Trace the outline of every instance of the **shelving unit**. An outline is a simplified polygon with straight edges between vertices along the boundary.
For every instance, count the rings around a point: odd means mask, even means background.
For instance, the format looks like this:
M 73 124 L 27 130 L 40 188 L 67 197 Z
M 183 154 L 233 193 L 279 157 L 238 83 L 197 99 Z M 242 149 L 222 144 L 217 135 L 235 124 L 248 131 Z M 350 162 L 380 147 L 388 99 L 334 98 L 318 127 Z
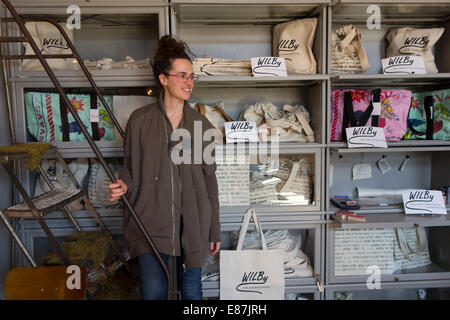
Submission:
M 192 93 L 191 101 L 199 101 L 208 105 L 220 101 L 224 101 L 224 109 L 234 120 L 238 120 L 240 114 L 245 106 L 259 102 L 270 102 L 279 107 L 285 104 L 302 104 L 310 111 L 311 124 L 315 137 L 315 143 L 280 142 L 278 150 L 280 157 L 308 154 L 314 155 L 314 203 L 305 206 L 295 205 L 254 205 L 264 229 L 288 230 L 293 228 L 314 229 L 314 237 L 306 241 L 314 242 L 314 247 L 306 253 L 312 261 L 315 274 L 319 274 L 319 278 L 323 280 L 323 241 L 325 220 L 323 201 L 323 167 L 324 151 L 326 147 L 325 132 L 327 84 L 330 78 L 326 71 L 326 7 L 329 1 L 255 1 L 208 1 L 173 0 L 171 4 L 171 29 L 173 34 L 187 42 L 195 55 L 200 57 L 206 54 L 211 57 L 234 59 L 250 59 L 251 57 L 272 55 L 272 27 L 278 23 L 310 17 L 318 17 L 318 24 L 312 48 L 315 56 L 317 67 L 317 74 L 290 74 L 286 77 L 265 77 L 257 78 L 245 76 L 201 76 Z M 239 230 L 243 214 L 247 206 L 221 205 L 220 210 L 222 230 Z M 298 293 L 309 292 L 314 294 L 310 298 L 321 299 L 323 294 L 318 290 L 315 278 L 303 279 L 286 279 L 286 292 Z M 203 282 L 204 294 L 211 297 L 219 297 L 219 282 Z M 260 147 L 270 149 L 270 144 L 259 143 L 245 146 L 239 144 L 235 150 L 239 154 L 244 154 L 253 148 Z M 216 146 L 216 155 L 223 153 L 228 146 Z
M 418 291 L 434 293 L 434 298 L 438 297 L 437 292 L 446 294 L 450 285 L 448 262 L 442 254 L 448 250 L 444 240 L 449 221 L 447 216 L 433 216 L 405 215 L 403 205 L 377 206 L 364 206 L 355 213 L 366 216 L 366 222 L 360 223 L 336 220 L 333 215 L 339 210 L 328 202 L 326 210 L 332 222 L 326 226 L 326 288 L 325 299 L 344 299 L 350 294 L 351 299 L 419 299 Z M 450 1 L 439 1 L 431 2 L 411 0 L 390 1 L 340 0 L 329 7 L 328 24 L 328 34 L 342 25 L 354 24 L 362 36 L 362 43 L 366 50 L 371 67 L 365 74 L 331 74 L 331 56 L 328 54 L 328 70 L 330 74 L 329 93 L 333 89 L 359 88 L 363 89 L 388 88 L 423 91 L 449 88 L 448 39 L 449 33 L 448 15 L 450 8 Z M 328 135 L 326 167 L 327 171 L 326 186 L 327 199 L 336 194 L 354 196 L 353 187 L 378 187 L 392 189 L 417 188 L 430 189 L 443 186 L 450 177 L 442 159 L 448 159 L 450 145 L 449 141 L 404 140 L 388 143 L 388 148 L 364 148 L 348 149 L 346 142 L 331 141 Z M 424 227 L 427 233 L 431 264 L 421 268 L 400 270 L 381 275 L 381 290 L 369 290 L 366 282 L 370 273 L 366 275 L 338 275 L 335 254 L 337 248 L 335 244 L 336 231 L 357 232 L 361 230 L 388 230 L 394 228 L 415 228 Z M 420 75 L 381 75 L 381 63 L 380 59 L 384 58 L 385 46 L 384 36 L 390 28 L 398 28 L 406 26 L 420 28 L 443 27 L 447 30 L 436 45 L 435 58 L 439 73 Z M 351 180 L 352 165 L 363 162 L 372 164 L 372 178 L 364 180 Z M 381 29 L 370 30 L 366 23 L 371 13 L 366 11 L 369 5 L 377 5 L 381 13 Z M 384 175 L 376 169 L 376 162 L 384 156 L 392 166 L 392 170 Z M 407 155 L 411 160 L 402 172 L 397 170 Z M 331 99 L 329 99 L 327 123 L 330 123 Z
M 282 157 L 310 156 L 312 160 L 313 183 L 311 201 L 305 205 L 254 205 L 265 230 L 296 230 L 307 235 L 304 248 L 326 291 L 319 292 L 315 277 L 286 279 L 286 292 L 311 299 L 341 299 L 351 293 L 353 298 L 415 298 L 419 289 L 428 289 L 432 297 L 447 297 L 450 286 L 450 264 L 448 260 L 450 219 L 446 216 L 406 216 L 401 205 L 362 207 L 357 213 L 366 216 L 366 223 L 352 223 L 333 220 L 333 215 L 339 210 L 330 204 L 330 197 L 337 193 L 351 195 L 355 186 L 366 186 L 396 188 L 439 188 L 450 180 L 448 161 L 450 154 L 450 141 L 405 140 L 388 143 L 388 148 L 380 149 L 366 148 L 348 149 L 346 142 L 330 141 L 331 90 L 335 89 L 356 88 L 387 88 L 421 90 L 450 87 L 450 65 L 448 57 L 450 51 L 449 0 L 440 0 L 432 2 L 415 0 L 286 0 L 274 2 L 268 0 L 230 1 L 210 0 L 132 1 L 105 0 L 77 1 L 46 0 L 37 6 L 27 1 L 13 1 L 19 12 L 30 16 L 45 15 L 64 22 L 66 5 L 77 4 L 88 17 L 87 22 L 89 27 L 75 35 L 82 56 L 88 59 L 99 59 L 104 52 L 90 47 L 90 40 L 105 29 L 109 34 L 116 30 L 114 26 L 101 23 L 92 15 L 100 14 L 100 18 L 123 19 L 133 22 L 129 32 L 137 28 L 140 35 L 138 43 L 128 47 L 150 56 L 153 45 L 160 36 L 171 33 L 188 43 L 193 53 L 200 57 L 206 54 L 212 57 L 238 59 L 272 55 L 272 27 L 278 23 L 310 17 L 319 17 L 312 50 L 317 64 L 317 73 L 309 75 L 290 75 L 286 77 L 214 76 L 201 76 L 192 93 L 191 102 L 210 104 L 223 101 L 227 113 L 236 121 L 245 106 L 267 100 L 279 107 L 285 104 L 304 104 L 309 111 L 315 138 L 313 143 L 281 142 L 278 147 L 278 155 Z M 335 230 L 354 230 L 374 228 L 410 228 L 416 226 L 424 227 L 427 232 L 432 264 L 429 268 L 382 275 L 381 290 L 369 290 L 366 285 L 367 275 L 335 275 Z M 380 74 L 385 50 L 384 36 L 389 28 L 403 26 L 425 27 L 440 26 L 446 29 L 436 46 L 435 55 L 439 74 L 405 76 Z M 337 75 L 331 73 L 331 55 L 330 34 L 336 28 L 350 23 L 356 24 L 371 65 L 366 74 Z M 24 71 L 16 64 L 11 66 L 11 85 L 14 94 L 16 133 L 19 141 L 30 140 L 27 130 L 23 95 L 26 89 L 51 88 L 43 71 Z M 91 70 L 100 88 L 155 88 L 156 84 L 150 69 L 137 70 Z M 239 230 L 243 214 L 248 205 L 230 204 L 220 206 L 220 218 L 225 244 L 229 239 L 230 232 Z M 86 142 L 54 142 L 65 158 L 92 157 L 91 149 Z M 25 219 L 19 227 L 28 247 L 39 246 L 45 247 L 32 221 Z M 83 89 L 87 84 L 76 70 L 61 70 L 56 73 L 65 87 Z M 121 208 L 100 209 L 101 216 L 113 232 L 121 233 Z M 351 165 L 365 161 L 372 163 L 372 180 L 351 180 Z M 106 157 L 119 157 L 123 155 L 121 140 L 96 142 Z M 369 30 L 366 23 L 368 17 L 367 6 L 377 4 L 381 11 L 381 29 Z M 47 215 L 49 226 L 56 228 L 59 236 L 67 235 L 70 227 L 58 212 Z M 270 143 L 232 145 L 235 153 L 244 154 L 259 148 L 270 150 Z M 211 299 L 219 297 L 219 281 L 204 281 L 204 297 Z M 392 171 L 383 176 L 374 163 L 384 155 L 392 166 Z M 87 228 L 95 226 L 82 210 L 73 214 Z M 397 167 L 408 154 L 411 158 L 403 173 L 398 172 Z M 231 145 L 216 145 L 216 155 L 224 154 Z M 128 43 L 130 33 L 125 33 L 119 39 L 120 43 Z M 116 60 L 123 58 L 122 49 L 114 52 Z M 152 28 L 158 30 L 144 35 L 143 31 Z M 29 181 L 30 176 L 22 175 L 22 180 Z M 13 51 L 21 48 L 10 46 Z

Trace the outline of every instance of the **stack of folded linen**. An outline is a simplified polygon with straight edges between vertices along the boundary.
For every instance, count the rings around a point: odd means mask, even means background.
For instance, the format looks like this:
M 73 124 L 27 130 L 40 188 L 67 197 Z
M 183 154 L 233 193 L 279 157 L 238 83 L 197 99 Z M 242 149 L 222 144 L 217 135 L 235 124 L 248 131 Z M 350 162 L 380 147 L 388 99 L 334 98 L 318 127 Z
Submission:
M 193 63 L 194 73 L 200 75 L 242 75 L 251 76 L 251 60 L 235 60 L 231 59 L 211 58 L 196 58 Z
M 130 56 L 125 56 L 125 60 L 117 62 L 110 58 L 104 58 L 100 60 L 95 61 L 85 60 L 84 62 L 87 68 L 94 68 L 103 70 L 116 69 L 132 69 L 151 68 L 149 57 L 145 59 L 136 61 Z

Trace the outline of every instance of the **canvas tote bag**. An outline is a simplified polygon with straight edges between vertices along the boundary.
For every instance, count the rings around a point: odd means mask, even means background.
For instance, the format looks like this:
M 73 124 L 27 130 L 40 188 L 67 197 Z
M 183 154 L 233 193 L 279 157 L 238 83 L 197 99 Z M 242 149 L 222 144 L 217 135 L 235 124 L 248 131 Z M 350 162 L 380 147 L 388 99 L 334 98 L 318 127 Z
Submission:
M 245 213 L 239 236 L 238 244 L 236 250 L 220 250 L 220 300 L 284 300 L 284 255 L 283 250 L 279 249 L 273 250 L 267 250 L 267 246 L 262 229 L 254 209 L 250 208 Z M 260 234 L 263 250 L 242 250 L 243 245 L 249 222 L 252 216 L 257 232 Z
M 346 140 L 345 128 L 359 126 L 367 126 L 380 127 L 384 129 L 384 133 L 387 141 L 399 141 L 405 135 L 406 131 L 407 119 L 411 101 L 412 92 L 408 90 L 385 90 L 377 89 L 373 90 L 361 89 L 347 89 L 343 90 L 332 90 L 332 97 L 331 130 L 330 135 L 331 141 L 337 141 Z M 380 103 L 380 109 L 376 108 L 376 103 Z
M 312 49 L 313 42 L 318 20 L 317 18 L 310 18 L 282 23 L 274 26 L 273 31 L 273 37 L 272 52 L 274 56 L 285 58 L 286 62 L 287 73 L 292 74 L 316 74 L 316 63 Z
M 210 106 L 200 103 L 189 103 L 190 107 L 194 109 L 201 114 L 206 117 L 215 128 L 215 143 L 223 143 L 225 139 L 225 131 L 224 124 L 227 122 L 232 122 L 233 120 L 224 110 L 224 102 L 220 102 Z
M 423 92 L 413 93 L 411 106 L 408 117 L 408 129 L 404 139 L 448 140 L 450 140 L 450 89 L 443 90 Z
M 445 29 L 443 28 L 420 29 L 405 27 L 404 28 L 394 29 L 387 33 L 386 38 L 389 44 L 386 50 L 386 57 L 390 57 L 404 55 L 417 55 L 423 57 L 426 71 L 426 73 L 438 73 L 433 52 L 433 47 L 442 35 Z
M 31 35 L 33 40 L 42 54 L 72 54 L 72 52 L 68 46 L 64 38 L 57 28 L 48 22 L 26 22 L 25 26 Z M 46 60 L 52 70 L 62 70 L 66 69 L 73 70 L 77 70 L 80 68 L 75 59 L 64 58 L 66 59 L 57 58 L 59 59 L 48 59 Z M 37 59 L 23 59 L 22 64 L 22 70 L 44 70 L 41 62 Z M 73 31 L 69 29 L 65 23 L 60 23 L 60 25 L 65 31 L 72 43 L 74 42 Z M 24 46 L 26 55 L 34 55 L 34 51 L 29 43 L 25 41 Z
M 331 68 L 332 73 L 360 73 L 365 71 L 371 67 L 361 42 L 361 36 L 354 25 L 347 25 L 333 32 L 331 38 L 332 57 Z
M 254 121 L 258 127 L 259 138 L 261 142 L 271 141 L 275 138 L 280 142 L 294 141 L 303 142 L 314 142 L 315 140 L 314 133 L 310 125 L 310 115 L 308 111 L 304 106 L 300 105 L 291 106 L 286 104 L 279 110 L 276 106 L 269 102 L 265 103 L 261 102 L 245 107 L 241 113 L 240 117 L 240 121 Z

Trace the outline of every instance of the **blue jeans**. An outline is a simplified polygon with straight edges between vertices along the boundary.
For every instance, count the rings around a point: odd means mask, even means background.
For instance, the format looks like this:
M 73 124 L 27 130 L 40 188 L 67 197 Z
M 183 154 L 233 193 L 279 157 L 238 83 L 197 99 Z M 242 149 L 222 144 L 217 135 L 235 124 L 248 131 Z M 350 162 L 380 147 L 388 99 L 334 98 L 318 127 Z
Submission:
M 167 297 L 167 286 L 165 274 L 153 253 L 145 253 L 138 256 L 141 284 L 141 298 L 144 300 L 165 300 Z M 181 256 L 176 258 L 177 264 L 177 281 L 181 294 L 183 300 L 202 300 L 201 268 L 183 269 L 183 257 Z M 161 256 L 167 267 L 168 264 L 168 255 L 160 253 Z

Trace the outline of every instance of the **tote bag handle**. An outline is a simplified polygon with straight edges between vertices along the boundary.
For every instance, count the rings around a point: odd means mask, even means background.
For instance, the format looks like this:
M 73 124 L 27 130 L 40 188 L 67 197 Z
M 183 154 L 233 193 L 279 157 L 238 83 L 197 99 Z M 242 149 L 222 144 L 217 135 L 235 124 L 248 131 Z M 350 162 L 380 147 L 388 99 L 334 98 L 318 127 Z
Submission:
M 433 112 L 434 114 L 433 97 L 431 96 L 426 96 L 424 99 L 424 108 L 426 120 L 426 132 L 424 133 L 418 131 L 413 127 L 408 116 L 408 126 L 411 132 L 416 135 L 419 136 L 425 135 L 427 140 L 432 140 L 433 138 L 434 125 Z
M 416 230 L 416 236 L 418 241 L 418 245 L 416 250 L 413 250 L 413 248 L 407 240 L 404 233 L 403 228 L 399 227 L 400 228 L 396 228 L 397 238 L 400 249 L 403 255 L 406 259 L 411 260 L 411 258 L 409 255 L 410 252 L 417 254 L 424 252 L 427 246 L 426 234 L 424 228 L 420 228 L 416 226 L 415 228 Z
M 254 208 L 248 208 L 244 216 L 241 228 L 239 235 L 238 244 L 236 250 L 242 250 L 242 248 L 247 231 L 251 216 L 252 218 L 253 216 L 253 221 L 255 225 L 257 231 L 260 235 L 261 239 L 262 247 L 263 250 L 267 250 L 267 246 L 263 232 L 255 211 Z
M 359 121 L 356 120 L 354 113 L 352 99 L 352 92 L 348 91 L 344 93 L 344 109 L 342 127 L 342 134 L 343 140 L 346 140 L 346 130 L 345 130 L 348 126 L 348 121 L 352 127 L 357 126 L 365 126 L 370 118 L 372 118 L 372 126 L 378 127 L 379 114 L 380 110 L 377 110 L 376 114 L 373 113 L 374 109 L 373 103 L 380 103 L 381 89 L 376 89 L 372 91 L 369 105 L 364 112 Z

